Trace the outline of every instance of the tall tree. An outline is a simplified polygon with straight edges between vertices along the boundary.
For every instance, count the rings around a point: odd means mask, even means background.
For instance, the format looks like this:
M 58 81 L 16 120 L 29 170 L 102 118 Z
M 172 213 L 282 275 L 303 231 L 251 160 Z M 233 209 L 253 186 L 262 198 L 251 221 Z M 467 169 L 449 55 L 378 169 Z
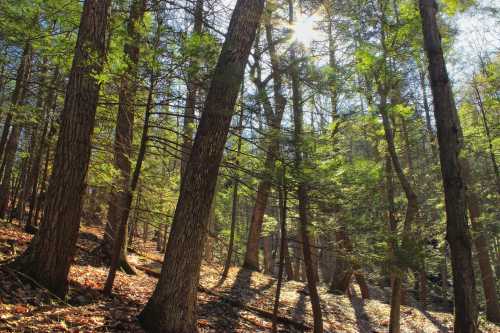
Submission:
M 290 73 L 292 88 L 292 100 L 294 131 L 293 133 L 294 149 L 294 165 L 296 174 L 298 178 L 297 191 L 299 223 L 299 228 L 301 237 L 305 271 L 313 313 L 314 325 L 314 333 L 323 333 L 323 323 L 322 314 L 319 296 L 316 285 L 317 279 L 317 272 L 314 267 L 311 248 L 309 216 L 308 208 L 309 202 L 308 190 L 309 185 L 304 172 L 304 156 L 308 153 L 304 151 L 303 110 L 303 101 L 300 83 L 299 65 L 296 53 L 298 42 L 291 45 L 290 54 L 290 60 L 292 64 L 290 67 Z M 289 0 L 289 22 L 292 26 L 295 20 L 294 15 L 294 0 Z
M 419 9 L 421 18 L 425 49 L 429 63 L 428 69 L 430 77 L 436 123 L 446 208 L 447 222 L 447 231 L 446 238 L 450 246 L 451 252 L 455 308 L 454 332 L 478 332 L 477 313 L 477 305 L 475 289 L 475 282 L 472 258 L 471 240 L 466 211 L 465 185 L 459 159 L 463 143 L 461 128 L 443 53 L 440 34 L 436 17 L 438 9 L 436 0 L 419 0 Z
M 64 108 L 61 117 L 61 125 L 52 172 L 44 209 L 44 213 L 39 232 L 33 239 L 27 251 L 17 258 L 15 265 L 60 297 L 64 297 L 68 289 L 68 273 L 75 253 L 82 207 L 82 199 L 85 188 L 85 181 L 91 153 L 91 136 L 93 131 L 100 86 L 98 76 L 101 73 L 106 56 L 108 16 L 112 0 L 85 0 L 83 8 L 73 61 L 66 92 Z
M 141 27 L 140 25 L 146 9 L 146 0 L 134 0 L 131 5 L 127 26 L 127 41 L 124 46 L 125 60 L 127 67 L 122 75 L 119 92 L 119 104 L 115 131 L 114 152 L 114 165 L 119 171 L 119 178 L 117 182 L 117 189 L 110 194 L 106 228 L 104 236 L 104 241 L 107 248 L 108 256 L 112 256 L 113 241 L 116 237 L 118 226 L 125 209 L 127 198 L 126 198 L 130 181 L 131 173 L 131 157 L 133 134 L 134 116 L 136 96 L 138 85 L 138 66 L 140 55 L 141 35 L 140 31 Z M 131 274 L 136 273 L 127 260 L 127 243 L 126 236 L 120 254 L 120 265 L 127 273 Z
M 187 167 L 181 185 L 179 197 L 166 250 L 164 263 L 159 281 L 155 290 L 139 317 L 143 327 L 152 332 L 175 332 L 179 333 L 196 331 L 196 315 L 197 291 L 203 248 L 206 238 L 206 231 L 220 164 L 235 105 L 245 68 L 264 6 L 264 0 L 238 0 L 234 9 L 226 37 L 211 83 Z
M 273 80 L 274 104 L 274 109 L 267 92 L 265 84 L 260 76 L 260 68 L 257 69 L 257 74 L 253 80 L 257 88 L 263 107 L 269 129 L 268 133 L 269 137 L 269 143 L 266 148 L 266 156 L 264 164 L 264 176 L 258 186 L 250 224 L 243 267 L 254 270 L 259 270 L 259 242 L 262 230 L 263 220 L 267 205 L 272 183 L 272 176 L 275 170 L 275 164 L 279 151 L 279 146 L 280 142 L 279 137 L 283 116 L 286 105 L 286 100 L 283 93 L 282 72 L 279 55 L 276 49 L 276 42 L 273 37 L 272 14 L 272 10 L 268 9 L 264 16 L 265 33 L 271 62 L 271 76 Z M 259 54 L 256 60 L 256 66 L 260 66 L 259 61 Z M 274 6 L 270 4 L 267 8 Z

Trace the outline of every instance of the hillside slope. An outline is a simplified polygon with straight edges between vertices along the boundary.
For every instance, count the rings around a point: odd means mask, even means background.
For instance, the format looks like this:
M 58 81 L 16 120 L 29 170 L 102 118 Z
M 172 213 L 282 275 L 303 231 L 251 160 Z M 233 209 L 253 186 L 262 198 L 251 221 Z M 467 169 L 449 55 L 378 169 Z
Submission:
M 26 283 L 26 278 L 5 267 L 0 267 L 0 332 L 143 332 L 136 320 L 136 316 L 149 297 L 157 281 L 154 275 L 159 272 L 161 256 L 157 253 L 148 255 L 131 254 L 131 261 L 140 269 L 138 276 L 129 276 L 119 273 L 115 285 L 113 298 L 106 298 L 101 293 L 107 272 L 106 267 L 100 266 L 96 250 L 102 229 L 83 227 L 79 241 L 77 257 L 70 273 L 71 287 L 69 298 L 65 301 L 56 299 L 43 289 Z M 198 324 L 200 332 L 263 332 L 271 330 L 271 322 L 269 315 L 272 311 L 276 280 L 266 275 L 232 267 L 227 279 L 222 285 L 218 285 L 222 267 L 204 264 L 202 271 L 199 296 L 199 317 Z M 320 288 L 326 332 L 384 332 L 388 330 L 389 307 L 382 291 L 372 287 L 372 293 L 376 299 L 363 301 L 357 289 L 353 288 L 351 297 L 328 294 L 324 288 Z M 281 318 L 280 331 L 285 332 L 295 332 L 308 331 L 312 324 L 311 310 L 305 284 L 291 281 L 284 284 L 280 313 Z M 402 332 L 452 332 L 452 314 L 421 311 L 417 308 L 403 306 L 402 311 Z M 25 249 L 31 237 L 13 225 L 0 225 L 0 261 L 4 262 Z M 500 328 L 489 323 L 482 323 L 484 332 L 500 332 Z

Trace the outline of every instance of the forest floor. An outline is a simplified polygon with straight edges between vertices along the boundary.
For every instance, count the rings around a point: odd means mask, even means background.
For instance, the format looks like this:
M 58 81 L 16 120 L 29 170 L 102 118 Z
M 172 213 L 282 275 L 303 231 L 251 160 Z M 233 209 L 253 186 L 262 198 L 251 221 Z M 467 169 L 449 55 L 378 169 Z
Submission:
M 157 281 L 155 277 L 161 266 L 162 255 L 155 251 L 153 243 L 136 247 L 134 253 L 130 253 L 130 261 L 139 269 L 137 276 L 128 276 L 119 272 L 116 278 L 113 297 L 107 298 L 101 293 L 108 269 L 101 265 L 95 253 L 102 235 L 102 228 L 82 226 L 78 243 L 78 251 L 70 272 L 70 293 L 66 300 L 57 299 L 44 289 L 26 282 L 26 278 L 5 266 L 0 267 L 0 332 L 143 332 L 135 318 L 153 291 Z M 222 267 L 212 264 L 203 264 L 198 299 L 198 326 L 200 332 L 263 332 L 270 331 L 276 280 L 267 275 L 232 267 L 225 282 L 218 286 Z M 351 296 L 332 295 L 324 288 L 320 288 L 326 332 L 388 332 L 389 305 L 387 301 L 388 295 L 378 288 L 371 288 L 372 300 L 362 300 L 357 286 L 352 288 Z M 290 281 L 283 285 L 280 310 L 281 323 L 279 329 L 283 332 L 296 332 L 309 331 L 312 326 L 312 315 L 305 283 Z M 422 311 L 415 307 L 403 306 L 401 312 L 402 332 L 452 332 L 453 316 L 448 313 Z M 32 237 L 15 225 L 0 224 L 0 262 L 4 262 L 22 252 Z M 482 321 L 482 331 L 487 332 L 500 332 L 500 327 Z M 136 253 L 149 253 L 142 256 Z

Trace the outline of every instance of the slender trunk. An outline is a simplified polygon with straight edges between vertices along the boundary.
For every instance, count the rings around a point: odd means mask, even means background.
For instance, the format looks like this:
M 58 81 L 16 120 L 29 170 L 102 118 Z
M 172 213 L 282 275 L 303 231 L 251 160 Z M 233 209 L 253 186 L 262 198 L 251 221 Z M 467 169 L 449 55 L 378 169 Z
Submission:
M 451 252 L 455 309 L 454 331 L 458 333 L 478 331 L 477 312 L 477 304 L 475 292 L 475 282 L 472 258 L 471 239 L 467 220 L 465 196 L 465 184 L 462 177 L 459 158 L 463 140 L 460 123 L 457 112 L 451 87 L 446 68 L 436 16 L 437 12 L 437 4 L 435 0 L 419 0 L 419 8 L 421 17 L 425 48 L 429 62 L 429 73 L 431 80 L 431 88 L 434 99 L 434 111 L 437 130 L 445 198 L 447 221 L 447 233 L 446 238 L 450 246 Z
M 31 42 L 27 41 L 24 46 L 23 53 L 19 66 L 17 70 L 16 81 L 14 89 L 11 98 L 11 105 L 6 117 L 1 137 L 0 138 L 0 158 L 3 156 L 6 143 L 8 138 L 13 116 L 16 107 L 21 104 L 24 98 L 23 97 L 26 93 L 26 87 L 29 76 L 31 72 L 31 64 L 33 55 L 33 51 Z
M 229 269 L 231 265 L 234 243 L 235 234 L 238 214 L 238 199 L 239 181 L 239 177 L 237 177 L 232 181 L 234 181 L 232 197 L 232 205 L 231 218 L 230 235 L 228 247 L 227 257 L 225 263 L 223 272 L 220 281 L 223 282 L 227 277 Z M 240 157 L 242 146 L 243 118 L 243 110 L 244 112 L 243 101 L 244 88 L 242 85 L 240 100 L 240 111 L 238 123 L 238 129 L 237 131 L 238 139 L 236 157 L 235 163 L 237 169 L 240 165 Z
M 500 194 L 500 174 L 498 165 L 493 147 L 492 139 L 488 122 L 486 116 L 486 110 L 485 110 L 481 95 L 476 83 L 474 83 L 473 86 L 476 95 L 476 99 L 478 104 L 481 115 L 482 121 L 484 128 L 488 144 L 488 148 L 493 169 L 495 177 L 495 181 L 497 189 L 497 193 Z
M 219 169 L 239 89 L 244 75 L 244 71 L 264 6 L 264 0 L 238 0 L 236 4 L 218 62 L 214 72 L 187 167 L 182 180 L 178 202 L 175 212 L 160 278 L 155 290 L 139 317 L 141 324 L 151 332 L 166 332 L 189 333 L 196 331 L 196 314 L 197 292 L 203 249 L 207 234 L 207 226 Z
M 290 60 L 292 64 L 290 73 L 292 84 L 293 115 L 294 127 L 295 159 L 295 168 L 299 179 L 297 191 L 299 222 L 299 228 L 301 236 L 305 270 L 311 303 L 313 311 L 314 329 L 315 333 L 323 333 L 323 324 L 321 307 L 316 285 L 317 277 L 314 269 L 312 255 L 309 232 L 309 224 L 308 207 L 309 203 L 308 190 L 308 183 L 303 174 L 304 162 L 303 160 L 305 153 L 303 149 L 304 140 L 303 125 L 303 102 L 301 94 L 299 71 L 296 55 L 296 45 L 291 45 Z M 289 0 L 289 20 L 292 25 L 294 21 L 294 7 L 293 0 Z
M 464 180 L 468 185 L 466 196 L 467 205 L 471 222 L 473 233 L 473 240 L 476 248 L 484 294 L 486 302 L 486 316 L 489 321 L 500 324 L 500 306 L 498 300 L 495 276 L 491 264 L 488 241 L 485 235 L 480 218 L 481 212 L 481 203 L 478 195 L 473 188 L 471 171 L 468 161 L 462 159 L 461 164 L 462 162 Z
M 286 168 L 282 166 L 281 177 L 281 182 L 279 190 L 280 221 L 280 229 L 281 239 L 280 243 L 279 268 L 278 275 L 275 298 L 273 309 L 272 332 L 275 333 L 277 332 L 277 318 L 279 309 L 281 289 L 282 288 L 284 268 L 285 264 L 285 255 L 286 247 L 288 246 L 286 241 L 287 237 L 286 221 L 287 207 L 287 199 L 286 176 Z
M 274 111 L 270 102 L 265 86 L 260 79 L 260 76 L 254 80 L 262 100 L 266 116 L 266 120 L 270 128 L 269 129 L 270 142 L 267 148 L 266 157 L 264 165 L 264 178 L 259 183 L 251 219 L 244 262 L 243 266 L 248 269 L 259 270 L 259 240 L 261 235 L 263 219 L 266 210 L 269 194 L 271 187 L 271 177 L 275 170 L 275 163 L 279 149 L 279 135 L 282 120 L 286 105 L 286 100 L 283 94 L 282 83 L 282 71 L 280 65 L 280 59 L 276 50 L 275 43 L 272 33 L 271 16 L 273 12 L 269 12 L 264 16 L 266 37 L 271 61 L 271 73 L 273 80 L 274 102 Z
M 117 234 L 124 210 L 128 200 L 127 193 L 130 181 L 131 164 L 130 166 L 132 147 L 134 119 L 136 96 L 138 88 L 138 66 L 140 55 L 141 36 L 140 27 L 146 8 L 146 0 L 134 0 L 131 5 L 127 27 L 127 34 L 130 42 L 125 44 L 124 49 L 127 64 L 127 68 L 121 78 L 121 82 L 119 94 L 119 105 L 116 123 L 114 147 L 114 167 L 119 170 L 118 189 L 111 192 L 109 201 L 108 218 L 104 240 L 107 250 L 107 254 L 111 259 L 114 245 L 114 240 L 118 239 Z M 124 230 L 126 235 L 119 236 L 124 239 L 123 245 L 120 254 L 120 266 L 128 274 L 135 274 L 133 267 L 128 263 L 127 256 L 127 232 L 128 226 L 126 225 Z
M 60 297 L 64 297 L 68 289 L 68 273 L 75 253 L 82 207 L 82 200 L 85 188 L 85 179 L 90 159 L 91 147 L 91 137 L 94 125 L 100 86 L 97 76 L 102 70 L 106 55 L 106 35 L 109 10 L 111 4 L 111 0 L 86 0 L 84 4 L 73 62 L 66 91 L 65 105 L 61 117 L 61 126 L 51 179 L 46 197 L 43 218 L 40 229 L 33 239 L 28 249 L 17 261 L 23 271 Z
M 151 76 L 147 102 L 141 139 L 138 155 L 130 183 L 125 190 L 125 198 L 122 215 L 121 214 L 117 232 L 115 235 L 116 239 L 113 243 L 113 245 L 110 268 L 104 288 L 103 292 L 107 295 L 111 294 L 113 285 L 117 270 L 123 261 L 123 248 L 126 244 L 127 230 L 128 220 L 133 200 L 133 194 L 137 187 L 139 181 L 142 165 L 146 154 L 147 148 L 149 124 L 151 112 L 153 105 L 153 93 L 156 83 L 156 78 L 153 73 Z

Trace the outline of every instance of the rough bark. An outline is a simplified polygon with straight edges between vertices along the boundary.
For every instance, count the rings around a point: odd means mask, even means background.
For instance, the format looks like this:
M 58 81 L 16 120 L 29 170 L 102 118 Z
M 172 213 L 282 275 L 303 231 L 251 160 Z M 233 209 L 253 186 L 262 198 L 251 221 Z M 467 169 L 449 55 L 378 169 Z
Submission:
M 100 86 L 96 74 L 101 73 L 106 54 L 106 33 L 110 0 L 86 0 L 84 4 L 73 62 L 66 91 L 65 102 L 61 117 L 61 124 L 52 174 L 45 202 L 44 213 L 39 232 L 35 235 L 28 249 L 16 262 L 24 272 L 31 276 L 58 296 L 64 297 L 68 289 L 68 273 L 75 253 L 81 214 L 82 200 L 85 188 L 85 179 L 89 163 L 91 150 L 91 136 L 93 130 Z
M 153 93 L 156 83 L 156 78 L 155 74 L 151 74 L 150 83 L 144 119 L 142 134 L 137 159 L 130 182 L 124 190 L 125 191 L 124 195 L 123 210 L 117 225 L 118 228 L 115 234 L 115 240 L 113 244 L 110 267 L 109 271 L 103 292 L 108 295 L 111 294 L 116 272 L 119 266 L 123 266 L 123 247 L 127 245 L 126 239 L 128 235 L 127 229 L 130 212 L 133 199 L 133 195 L 138 185 L 143 162 L 146 156 L 150 116 L 153 105 Z M 159 33 L 157 33 L 157 42 L 159 39 Z M 158 232 L 158 238 L 161 238 L 159 234 Z
M 196 293 L 210 210 L 214 195 L 218 172 L 238 93 L 244 75 L 244 71 L 264 5 L 264 0 L 238 0 L 236 4 L 218 62 L 215 69 L 187 167 L 181 183 L 180 193 L 173 220 L 160 279 L 154 292 L 139 317 L 142 326 L 152 332 L 163 332 L 190 333 L 196 331 L 196 309 L 197 297 Z
M 438 138 L 441 167 L 444 189 L 447 220 L 447 233 L 446 238 L 450 246 L 451 252 L 455 309 L 454 332 L 478 332 L 477 307 L 474 273 L 472 261 L 471 239 L 467 221 L 465 195 L 465 184 L 463 180 L 459 158 L 463 140 L 460 125 L 449 78 L 447 73 L 436 16 L 437 12 L 437 5 L 435 0 L 419 0 L 419 7 L 422 23 L 425 50 L 429 61 L 429 70 Z
M 127 36 L 129 41 L 124 46 L 125 62 L 127 63 L 127 67 L 121 78 L 121 83 L 119 93 L 119 104 L 115 130 L 114 153 L 114 167 L 119 170 L 119 178 L 116 185 L 117 188 L 110 193 L 108 212 L 108 219 L 104 236 L 104 243 L 109 257 L 112 257 L 113 240 L 117 238 L 116 235 L 124 210 L 127 200 L 127 195 L 131 174 L 131 158 L 133 135 L 134 117 L 136 96 L 138 87 L 138 65 L 140 57 L 140 50 L 141 40 L 140 25 L 146 9 L 146 0 L 134 0 L 131 5 L 127 26 Z M 129 274 L 135 274 L 134 270 L 127 260 L 127 233 L 126 233 L 120 255 L 120 266 Z M 126 225 L 125 232 L 128 229 Z

